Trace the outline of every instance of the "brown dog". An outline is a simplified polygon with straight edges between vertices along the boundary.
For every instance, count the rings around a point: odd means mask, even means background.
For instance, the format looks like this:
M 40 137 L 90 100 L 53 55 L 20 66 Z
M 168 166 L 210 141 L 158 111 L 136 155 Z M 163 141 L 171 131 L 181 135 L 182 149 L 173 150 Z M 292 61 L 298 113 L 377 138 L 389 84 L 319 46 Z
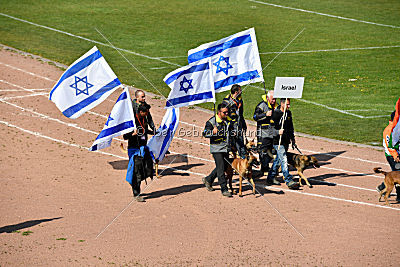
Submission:
M 250 142 L 246 137 L 245 140 L 245 146 L 247 154 L 247 155 L 251 152 L 255 152 L 256 148 L 256 144 L 253 137 L 252 141 L 251 139 Z M 239 154 L 235 146 L 232 146 L 231 149 L 230 153 L 229 151 L 231 157 L 236 158 L 240 155 Z
M 388 198 L 394 187 L 395 183 L 400 184 L 400 171 L 394 171 L 388 172 L 382 171 L 380 167 L 378 167 L 373 169 L 375 173 L 381 173 L 385 175 L 384 181 L 385 187 L 385 189 L 380 192 L 380 195 L 379 202 L 384 193 L 385 194 L 384 198 L 385 200 L 385 204 L 388 205 L 389 205 L 388 200 Z
M 247 152 L 248 151 L 255 151 L 256 147 L 256 142 L 255 144 L 254 138 L 251 140 L 249 141 L 246 137 L 245 141 L 246 139 L 246 144 L 245 144 Z
M 160 179 L 161 179 L 161 178 L 158 173 L 158 162 L 159 164 L 158 160 L 156 160 L 154 165 L 155 169 L 155 173 L 157 178 Z M 127 155 L 128 155 L 128 150 L 124 148 L 123 143 L 120 143 L 120 148 L 123 153 Z
M 242 197 L 242 182 L 243 178 L 244 178 L 248 179 L 251 183 L 253 187 L 253 194 L 255 194 L 255 184 L 252 177 L 252 163 L 253 165 L 256 161 L 256 157 L 254 155 L 250 154 L 244 159 L 239 158 L 235 158 L 233 161 L 229 166 L 226 171 L 227 175 L 227 179 L 229 183 L 229 186 L 233 194 L 237 193 L 233 190 L 232 183 L 233 171 L 235 170 L 239 175 L 239 196 Z
M 301 155 L 289 152 L 287 152 L 287 156 L 288 164 L 289 164 L 296 168 L 297 172 L 299 176 L 299 183 L 301 187 L 302 185 L 302 179 L 304 179 L 307 185 L 311 188 L 313 187 L 309 182 L 307 178 L 304 176 L 303 172 L 308 166 L 312 166 L 314 168 L 319 168 L 318 161 L 314 156 Z

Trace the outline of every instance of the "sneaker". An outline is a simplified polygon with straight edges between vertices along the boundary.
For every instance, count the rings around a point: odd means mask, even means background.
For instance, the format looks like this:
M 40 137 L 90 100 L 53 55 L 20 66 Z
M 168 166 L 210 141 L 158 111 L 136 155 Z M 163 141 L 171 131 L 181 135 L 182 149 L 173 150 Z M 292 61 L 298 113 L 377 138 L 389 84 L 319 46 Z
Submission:
M 291 181 L 287 183 L 288 188 L 291 189 L 299 189 L 299 183 L 293 182 L 295 181 Z
M 144 198 L 141 196 L 136 196 L 135 199 L 137 202 L 146 202 Z
M 267 186 L 274 185 L 280 185 L 280 182 L 278 181 L 274 178 L 272 179 L 267 179 L 266 184 Z
M 206 181 L 205 176 L 204 178 L 203 176 L 202 181 L 204 184 L 207 190 L 211 192 L 211 191 L 215 191 L 214 190 L 210 184 L 210 183 Z
M 376 189 L 379 193 L 383 190 L 385 189 L 385 188 L 384 184 L 381 184 L 377 186 Z
M 222 195 L 226 197 L 232 197 L 232 196 L 231 192 L 227 191 L 223 191 L 225 192 L 222 192 Z

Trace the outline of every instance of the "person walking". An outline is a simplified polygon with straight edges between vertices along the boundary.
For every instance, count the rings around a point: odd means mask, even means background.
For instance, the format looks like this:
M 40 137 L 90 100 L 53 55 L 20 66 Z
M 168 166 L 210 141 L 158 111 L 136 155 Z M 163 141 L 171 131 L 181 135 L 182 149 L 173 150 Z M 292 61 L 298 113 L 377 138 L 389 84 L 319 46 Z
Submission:
M 245 146 L 244 137 L 247 131 L 247 125 L 243 113 L 244 108 L 243 105 L 243 101 L 241 96 L 242 92 L 241 86 L 235 83 L 231 88 L 231 93 L 229 94 L 223 99 L 222 103 L 228 107 L 229 113 L 228 115 L 231 120 L 232 128 L 234 133 L 231 139 L 231 144 L 238 152 L 240 157 L 243 159 L 246 157 L 246 150 Z
M 261 172 L 267 174 L 269 170 L 269 164 L 272 159 L 273 146 L 274 128 L 274 121 L 272 120 L 272 116 L 274 111 L 277 107 L 276 99 L 274 97 L 274 92 L 275 91 L 271 90 L 267 92 L 267 94 L 262 96 L 262 100 L 256 107 L 254 113 L 253 118 L 257 123 L 257 143 L 259 154 L 261 166 Z M 267 181 L 268 184 L 272 184 L 279 185 L 280 183 L 273 178 L 273 179 Z
M 395 115 L 395 111 L 391 115 L 388 126 L 384 129 L 383 134 L 383 144 L 385 151 L 386 160 L 387 160 L 390 166 L 392 171 L 400 171 L 400 152 L 399 148 L 400 144 L 400 141 L 393 145 L 392 136 L 393 120 Z M 397 193 L 396 201 L 400 203 L 400 185 L 398 185 L 394 188 L 396 188 L 396 195 Z M 381 184 L 376 187 L 377 191 L 380 192 L 385 189 L 385 185 L 383 181 Z
M 138 112 L 138 107 L 141 105 L 145 105 L 148 111 L 148 113 L 146 117 L 145 118 L 146 122 L 153 133 L 153 135 L 156 131 L 154 122 L 152 116 L 150 112 L 151 107 L 150 105 L 146 103 L 146 96 L 144 91 L 139 89 L 135 91 L 135 99 L 132 100 L 132 106 L 134 114 L 137 114 Z
M 137 110 L 137 112 L 135 115 L 135 121 L 136 129 L 129 133 L 123 135 L 123 139 L 128 140 L 128 151 L 129 161 L 127 173 L 127 180 L 131 185 L 134 197 L 136 201 L 141 202 L 145 202 L 145 200 L 140 194 L 141 190 L 140 186 L 142 180 L 144 180 L 148 177 L 153 177 L 153 161 L 151 157 L 150 152 L 147 146 L 148 134 L 149 133 L 148 124 L 146 118 L 148 115 L 148 110 L 146 105 L 140 105 Z
M 202 179 L 205 186 L 208 191 L 213 191 L 212 185 L 216 177 L 218 177 L 218 182 L 221 188 L 222 195 L 226 197 L 232 197 L 232 193 L 228 191 L 227 182 L 225 175 L 225 172 L 230 163 L 229 157 L 230 145 L 230 135 L 232 130 L 230 122 L 228 118 L 229 111 L 227 106 L 222 103 L 217 106 L 217 114 L 209 119 L 206 123 L 205 128 L 203 132 L 203 136 L 210 139 L 210 151 L 214 159 L 216 166 L 210 174 Z
M 274 121 L 274 130 L 273 145 L 276 152 L 276 157 L 274 160 L 272 168 L 269 170 L 267 180 L 267 186 L 269 185 L 268 181 L 272 181 L 278 173 L 279 165 L 281 167 L 285 182 L 289 189 L 299 189 L 299 184 L 293 181 L 293 176 L 289 174 L 288 166 L 287 157 L 286 153 L 291 142 L 293 147 L 295 144 L 295 140 L 293 122 L 292 118 L 292 114 L 290 110 L 290 99 L 281 98 L 280 104 L 274 112 L 272 116 L 272 120 Z

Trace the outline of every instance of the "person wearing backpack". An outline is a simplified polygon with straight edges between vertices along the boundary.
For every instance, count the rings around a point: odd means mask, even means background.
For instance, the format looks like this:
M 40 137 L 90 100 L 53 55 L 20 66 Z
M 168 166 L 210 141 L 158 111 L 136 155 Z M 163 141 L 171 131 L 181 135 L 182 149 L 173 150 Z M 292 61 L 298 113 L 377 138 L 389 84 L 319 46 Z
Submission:
M 149 128 L 146 118 L 148 115 L 148 109 L 147 105 L 139 105 L 137 109 L 137 113 L 135 115 L 135 121 L 136 129 L 129 133 L 123 135 L 123 139 L 128 140 L 128 151 L 129 161 L 126 179 L 132 186 L 133 195 L 136 201 L 141 202 L 145 202 L 145 200 L 140 194 L 140 189 L 141 181 L 149 177 L 153 180 L 153 161 L 149 150 L 147 146 L 148 134 L 153 132 Z

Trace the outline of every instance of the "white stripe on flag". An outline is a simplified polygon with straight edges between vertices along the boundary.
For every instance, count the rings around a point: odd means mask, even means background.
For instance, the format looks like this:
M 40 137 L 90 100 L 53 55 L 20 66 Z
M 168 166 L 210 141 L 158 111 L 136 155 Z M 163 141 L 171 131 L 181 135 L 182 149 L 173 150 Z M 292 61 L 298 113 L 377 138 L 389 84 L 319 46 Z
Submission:
M 164 79 L 168 86 L 172 89 L 168 97 L 166 105 L 167 108 L 180 107 L 207 102 L 215 102 L 215 93 L 211 67 L 211 62 L 209 58 L 180 68 L 168 74 Z
M 177 128 L 179 124 L 179 108 L 168 108 L 164 116 L 161 124 L 158 130 L 156 135 L 155 135 L 148 141 L 147 145 L 153 156 L 155 160 L 162 161 L 168 149 L 173 138 Z
M 235 34 L 217 41 L 204 44 L 194 49 L 188 50 L 188 62 L 193 63 L 207 58 L 211 58 L 213 70 L 213 75 L 215 91 L 218 92 L 229 90 L 233 84 L 245 85 L 246 84 L 264 81 L 254 27 L 250 29 Z
M 58 108 L 65 116 L 73 119 L 77 118 L 87 111 L 98 105 L 102 102 L 122 84 L 120 82 L 96 46 L 95 46 L 77 60 L 66 70 L 50 93 L 49 99 L 55 103 Z
M 111 145 L 112 138 L 131 132 L 136 129 L 134 116 L 131 99 L 127 88 L 126 87 L 119 97 L 110 114 L 107 120 L 103 129 L 98 136 L 89 150 L 93 151 L 105 148 Z

